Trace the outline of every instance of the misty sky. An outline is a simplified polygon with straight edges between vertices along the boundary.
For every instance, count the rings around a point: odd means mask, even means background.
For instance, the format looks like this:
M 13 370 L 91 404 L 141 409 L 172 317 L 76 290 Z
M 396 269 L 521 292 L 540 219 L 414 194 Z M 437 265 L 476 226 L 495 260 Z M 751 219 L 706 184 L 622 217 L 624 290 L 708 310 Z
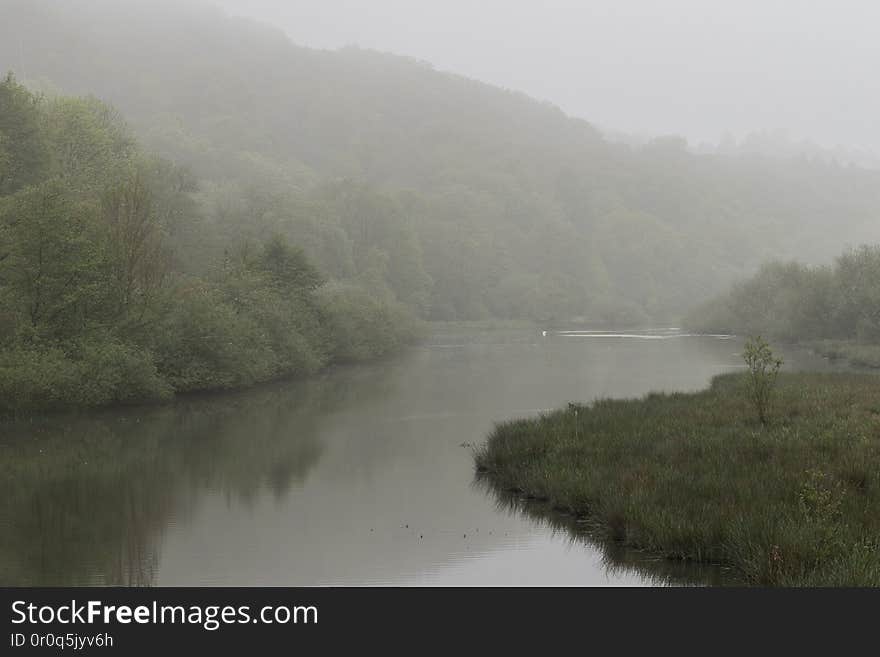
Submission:
M 736 139 L 754 130 L 782 130 L 792 139 L 808 138 L 820 144 L 880 152 L 880 93 L 878 81 L 880 4 L 864 0 L 581 0 L 212 0 L 232 12 L 256 17 L 283 28 L 297 44 L 326 48 L 355 45 L 417 57 L 440 68 L 524 92 L 557 105 L 570 114 L 583 117 L 603 128 L 643 135 L 681 134 L 693 143 L 718 141 L 728 130 Z

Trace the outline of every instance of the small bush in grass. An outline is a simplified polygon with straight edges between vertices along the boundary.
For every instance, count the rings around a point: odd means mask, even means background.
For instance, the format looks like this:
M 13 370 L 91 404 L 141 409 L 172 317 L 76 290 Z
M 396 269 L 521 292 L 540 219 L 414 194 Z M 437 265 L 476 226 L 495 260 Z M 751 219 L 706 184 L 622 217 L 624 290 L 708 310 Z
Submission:
M 798 499 L 800 508 L 806 523 L 812 530 L 812 537 L 815 547 L 816 561 L 820 563 L 830 558 L 834 553 L 843 551 L 846 547 L 842 538 L 843 530 L 841 523 L 843 519 L 842 509 L 844 492 L 843 486 L 827 474 L 819 470 L 808 470 L 806 474 L 806 479 L 799 492 Z
M 774 355 L 768 343 L 760 336 L 749 338 L 744 347 L 743 357 L 749 369 L 749 394 L 761 423 L 767 425 L 769 408 L 773 391 L 783 360 Z

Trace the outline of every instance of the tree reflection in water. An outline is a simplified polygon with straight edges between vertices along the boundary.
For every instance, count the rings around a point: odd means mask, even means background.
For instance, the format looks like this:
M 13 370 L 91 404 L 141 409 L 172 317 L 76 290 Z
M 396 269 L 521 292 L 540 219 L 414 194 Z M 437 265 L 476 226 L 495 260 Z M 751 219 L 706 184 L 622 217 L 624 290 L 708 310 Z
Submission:
M 216 490 L 246 505 L 267 492 L 281 500 L 304 481 L 323 453 L 317 430 L 324 409 L 354 402 L 346 393 L 344 379 L 329 377 L 323 380 L 273 385 L 243 393 L 202 396 L 155 408 L 128 408 L 77 416 L 59 416 L 0 424 L 0 536 L 0 585 L 150 585 L 156 582 L 163 532 L 170 523 L 184 520 L 192 511 L 200 491 Z

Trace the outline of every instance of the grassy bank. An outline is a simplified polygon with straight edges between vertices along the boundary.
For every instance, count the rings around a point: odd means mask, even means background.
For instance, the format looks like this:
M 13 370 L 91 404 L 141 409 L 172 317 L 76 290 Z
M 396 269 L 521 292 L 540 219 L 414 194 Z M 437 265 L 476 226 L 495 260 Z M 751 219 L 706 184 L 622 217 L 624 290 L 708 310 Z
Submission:
M 724 564 L 735 581 L 763 585 L 880 585 L 880 380 L 868 374 L 781 374 L 767 427 L 757 422 L 740 374 L 718 376 L 707 390 L 696 393 L 652 394 L 637 400 L 600 400 L 589 406 L 575 405 L 540 417 L 501 423 L 476 455 L 477 468 L 499 492 L 516 490 L 521 496 L 546 500 L 552 508 L 593 519 L 607 536 L 621 544 L 674 559 Z
M 876 369 L 880 368 L 880 345 L 874 344 L 861 344 L 853 341 L 839 340 L 821 340 L 804 343 L 804 345 L 820 355 L 833 360 L 842 360 L 855 367 Z

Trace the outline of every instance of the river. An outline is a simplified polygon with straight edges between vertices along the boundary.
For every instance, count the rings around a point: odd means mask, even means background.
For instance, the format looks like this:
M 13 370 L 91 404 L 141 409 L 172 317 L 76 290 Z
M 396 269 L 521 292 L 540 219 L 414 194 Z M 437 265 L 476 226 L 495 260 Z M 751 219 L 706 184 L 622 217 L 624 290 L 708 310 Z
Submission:
M 471 446 L 483 441 L 495 422 L 598 397 L 638 396 L 650 391 L 697 390 L 715 374 L 740 367 L 740 342 L 734 338 L 684 335 L 674 330 L 578 333 L 532 330 L 480 330 L 444 329 L 393 358 L 364 365 L 337 367 L 308 380 L 278 383 L 243 392 L 190 397 L 157 407 L 134 407 L 0 424 L 0 585 L 499 585 L 630 585 L 711 582 L 717 574 L 617 552 L 612 547 L 596 545 L 561 518 L 556 522 L 500 499 L 475 481 Z M 786 353 L 787 368 L 828 369 L 827 362 L 803 352 Z

